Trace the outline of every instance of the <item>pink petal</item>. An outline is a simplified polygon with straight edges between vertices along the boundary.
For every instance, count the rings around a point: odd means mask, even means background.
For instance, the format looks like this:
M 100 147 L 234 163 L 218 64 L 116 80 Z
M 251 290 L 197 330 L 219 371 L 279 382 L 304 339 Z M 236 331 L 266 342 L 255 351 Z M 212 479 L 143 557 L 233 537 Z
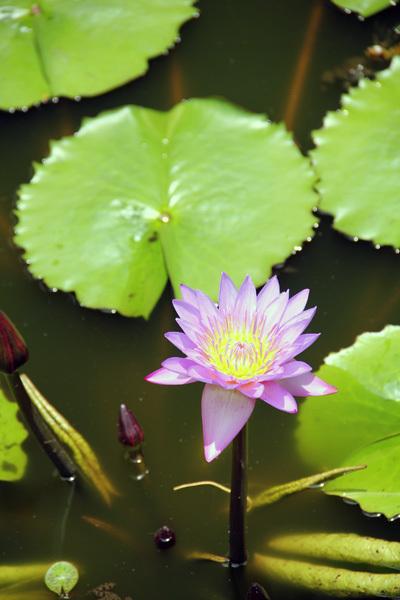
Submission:
M 238 391 L 251 398 L 260 398 L 264 390 L 264 386 L 263 383 L 259 382 L 255 381 L 257 382 L 251 382 L 241 385 L 238 386 Z
M 260 399 L 264 400 L 267 403 L 282 411 L 290 413 L 296 413 L 298 409 L 297 408 L 297 404 L 291 393 L 281 385 L 273 381 L 265 382 L 264 388 L 264 392 Z
M 209 367 L 196 363 L 192 363 L 188 370 L 188 375 L 199 381 L 206 383 L 216 383 L 217 376 L 215 372 Z
M 236 287 L 230 278 L 226 273 L 222 273 L 220 285 L 219 296 L 219 308 L 226 313 L 232 312 L 237 296 L 238 292 Z
M 145 380 L 152 383 L 164 385 L 180 385 L 188 383 L 195 381 L 193 378 L 171 371 L 165 368 L 161 368 L 146 376 Z
M 207 295 L 200 291 L 196 292 L 198 307 L 199 307 L 200 317 L 202 321 L 205 325 L 211 324 L 212 326 L 216 320 L 219 321 L 220 317 L 217 307 Z
M 194 323 L 195 325 L 199 324 L 200 316 L 199 310 L 192 305 L 185 301 L 181 300 L 173 299 L 172 303 L 179 317 L 189 323 Z
M 302 312 L 306 305 L 308 299 L 309 293 L 309 289 L 304 289 L 292 297 L 289 301 L 281 322 L 285 323 L 291 319 L 295 316 Z
M 261 290 L 258 295 L 257 302 L 257 311 L 260 313 L 265 313 L 266 309 L 271 303 L 274 300 L 279 296 L 280 290 L 279 283 L 277 277 L 273 276 L 264 286 Z
M 293 360 L 281 365 L 282 371 L 278 379 L 284 379 L 290 377 L 294 377 L 311 371 L 312 367 L 306 363 L 301 361 Z
M 249 324 L 256 310 L 257 300 L 256 290 L 251 278 L 247 274 L 239 290 L 234 308 L 234 318 L 239 325 L 245 322 Z
M 166 359 L 161 363 L 163 367 L 169 370 L 173 371 L 182 375 L 188 376 L 188 368 L 193 365 L 193 361 L 185 357 L 171 357 Z
M 181 294 L 184 301 L 191 304 L 195 307 L 197 308 L 197 301 L 196 290 L 193 289 L 181 283 L 180 288 Z
M 293 345 L 289 346 L 288 348 L 284 348 L 279 351 L 279 361 L 285 362 L 293 358 L 305 350 L 310 346 L 317 340 L 320 335 L 319 333 L 312 333 L 308 334 L 303 334 L 298 337 Z
M 291 319 L 279 332 L 277 339 L 277 343 L 279 347 L 284 347 L 293 344 L 306 328 L 314 316 L 316 311 L 316 306 L 302 313 Z
M 203 333 L 202 325 L 195 325 L 194 323 L 183 320 L 184 319 L 177 318 L 176 321 L 188 338 L 192 341 L 197 345 L 201 341 Z
M 277 299 L 273 301 L 267 309 L 265 316 L 265 321 L 262 327 L 262 335 L 267 336 L 271 329 L 277 325 L 278 325 L 285 310 L 287 305 L 289 295 L 287 291 L 279 295 Z
M 186 354 L 197 346 L 183 333 L 179 332 L 167 332 L 164 334 L 167 339 L 181 351 Z
M 218 386 L 207 384 L 204 388 L 202 398 L 202 415 L 205 459 L 208 463 L 216 458 L 230 443 L 244 426 L 252 414 L 255 404 L 255 400 L 247 397 L 235 390 L 227 390 Z
M 295 396 L 305 397 L 306 396 L 315 396 L 326 395 L 335 393 L 337 389 L 319 378 L 312 373 L 307 373 L 285 380 L 281 382 L 289 392 Z

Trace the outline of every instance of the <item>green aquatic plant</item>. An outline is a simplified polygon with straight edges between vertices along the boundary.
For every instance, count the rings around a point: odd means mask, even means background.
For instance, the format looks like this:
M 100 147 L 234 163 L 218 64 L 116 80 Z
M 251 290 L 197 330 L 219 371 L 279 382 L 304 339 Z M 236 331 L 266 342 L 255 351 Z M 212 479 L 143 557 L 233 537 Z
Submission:
M 122 84 L 141 75 L 148 69 L 148 59 L 164 52 L 178 40 L 178 29 L 187 20 L 198 15 L 192 0 L 142 0 L 134 2 L 127 0 L 109 0 L 105 3 L 98 0 L 72 0 L 66 3 L 62 0 L 0 0 L 0 79 L 2 83 L 0 90 L 0 108 L 7 109 L 23 108 L 59 96 L 75 97 L 96 95 Z
M 221 100 L 195 99 L 180 103 L 168 112 L 160 112 L 136 106 L 126 106 L 86 120 L 76 135 L 51 143 L 51 155 L 36 167 L 32 181 L 20 189 L 17 207 L 18 224 L 15 229 L 15 242 L 23 248 L 28 267 L 35 276 L 43 279 L 49 287 L 75 293 L 83 306 L 117 311 L 127 316 L 148 316 L 161 294 L 169 277 L 177 294 L 182 281 L 215 297 L 221 272 L 228 271 L 237 284 L 248 272 L 258 286 L 264 283 L 272 267 L 300 249 L 303 242 L 312 238 L 315 218 L 311 211 L 319 200 L 313 189 L 315 176 L 307 159 L 301 155 L 283 125 L 270 123 L 264 116 L 252 114 Z
M 392 5 L 393 5 L 393 0 L 332 0 L 336 5 L 344 9 L 348 12 L 354 11 L 360 14 L 361 16 L 366 17 L 370 16 Z
M 329 354 L 319 372 L 321 376 L 327 378 L 338 387 L 339 392 L 326 403 L 317 402 L 312 398 L 306 399 L 300 415 L 297 436 L 299 449 L 304 459 L 315 467 L 325 468 L 336 465 L 366 464 L 367 468 L 363 471 L 352 473 L 324 486 L 324 492 L 356 501 L 365 511 L 384 514 L 387 518 L 393 518 L 400 514 L 400 446 L 399 442 L 400 404 L 400 326 L 389 325 L 379 332 L 365 333 L 359 336 L 353 345 L 338 352 Z
M 364 239 L 373 242 L 378 248 L 382 245 L 392 245 L 400 253 L 400 223 L 398 206 L 400 140 L 397 134 L 400 125 L 400 57 L 395 57 L 390 67 L 377 75 L 376 80 L 362 79 L 358 88 L 353 88 L 341 98 L 342 108 L 338 111 L 328 113 L 325 117 L 323 127 L 312 134 L 317 148 L 310 154 L 319 178 L 317 188 L 321 196 L 321 209 L 334 215 L 334 228 L 357 240 Z
M 27 462 L 27 457 L 22 445 L 28 435 L 24 426 L 18 418 L 18 405 L 8 400 L 0 386 L 0 481 L 15 481 L 20 479 L 24 476 Z
M 58 440 L 67 447 L 70 451 L 76 464 L 84 475 L 97 490 L 105 501 L 110 504 L 113 496 L 119 494 L 101 466 L 94 451 L 85 439 L 54 406 L 52 406 L 44 396 L 39 391 L 26 374 L 21 374 L 21 381 L 32 403 L 39 412 L 43 420 L 49 427 Z
M 21 335 L 5 313 L 0 312 L 0 372 L 3 376 L 4 389 L 12 399 L 16 402 L 31 432 L 36 438 L 42 449 L 54 465 L 63 479 L 73 481 L 75 476 L 75 468 L 68 456 L 36 410 L 24 389 L 18 369 L 28 360 L 29 355 L 27 347 Z M 17 443 L 21 435 L 21 426 L 15 425 L 11 430 L 5 429 L 4 436 L 17 434 Z M 25 462 L 17 446 L 10 445 L 10 451 L 25 467 Z M 3 410 L 10 416 L 12 409 L 12 405 L 3 404 Z M 13 422 L 9 419 L 8 426 Z
M 44 580 L 46 585 L 49 590 L 57 594 L 61 600 L 65 600 L 69 598 L 69 593 L 74 589 L 78 582 L 79 578 L 79 573 L 76 567 L 72 563 L 65 561 L 60 561 L 51 565 L 46 572 Z

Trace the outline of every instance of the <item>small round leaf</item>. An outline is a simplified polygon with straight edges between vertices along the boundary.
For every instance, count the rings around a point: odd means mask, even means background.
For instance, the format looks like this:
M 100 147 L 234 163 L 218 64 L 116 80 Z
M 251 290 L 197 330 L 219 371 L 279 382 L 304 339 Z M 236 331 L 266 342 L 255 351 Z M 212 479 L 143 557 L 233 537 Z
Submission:
M 79 579 L 79 574 L 77 568 L 72 563 L 65 561 L 59 561 L 50 566 L 45 575 L 45 583 L 49 590 L 59 595 L 64 592 L 69 593 L 76 585 Z

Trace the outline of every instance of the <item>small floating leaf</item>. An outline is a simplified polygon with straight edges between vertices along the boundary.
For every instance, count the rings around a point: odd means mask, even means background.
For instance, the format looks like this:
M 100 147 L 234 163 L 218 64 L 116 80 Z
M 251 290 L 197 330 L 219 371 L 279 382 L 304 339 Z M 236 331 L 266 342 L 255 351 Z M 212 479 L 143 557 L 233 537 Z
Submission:
M 388 69 L 378 74 L 376 81 L 362 80 L 358 88 L 352 88 L 349 93 L 342 97 L 342 110 L 328 113 L 325 118 L 323 128 L 313 133 L 313 137 L 317 148 L 311 154 L 320 181 L 317 186 L 321 196 L 321 209 L 334 215 L 334 226 L 340 231 L 350 236 L 372 241 L 376 244 L 400 247 L 400 215 L 399 210 L 400 160 L 400 139 L 398 133 L 400 126 L 400 57 L 396 57 Z
M 69 593 L 76 585 L 79 579 L 79 574 L 77 568 L 72 563 L 65 561 L 59 561 L 50 566 L 45 575 L 45 583 L 49 590 L 59 595 L 63 593 Z
M 400 569 L 400 543 L 349 533 L 322 533 L 314 532 L 309 534 L 293 534 L 281 536 L 268 541 L 268 549 L 274 551 L 320 559 L 324 559 L 343 562 L 358 563 L 394 569 Z
M 400 574 L 372 573 L 320 565 L 303 561 L 299 561 L 267 555 L 255 554 L 255 565 L 269 578 L 273 578 L 286 583 L 290 583 L 307 589 L 313 592 L 320 592 L 337 597 L 351 598 L 355 597 L 388 596 L 398 596 L 400 585 Z
M 307 159 L 302 156 L 284 126 L 269 123 L 264 116 L 252 114 L 220 100 L 196 99 L 180 103 L 167 113 L 128 105 L 87 120 L 75 135 L 53 143 L 50 156 L 43 165 L 38 166 L 31 183 L 21 187 L 15 241 L 24 248 L 29 268 L 34 275 L 45 280 L 48 286 L 74 292 L 81 303 L 87 307 L 114 309 L 127 316 L 148 316 L 160 296 L 169 276 L 178 295 L 181 282 L 215 296 L 222 271 L 229 272 L 237 284 L 249 273 L 258 286 L 266 280 L 273 265 L 283 262 L 312 232 L 313 217 L 311 210 L 318 201 L 313 186 L 315 177 Z
M 82 472 L 99 492 L 106 502 L 110 503 L 113 495 L 119 495 L 113 485 L 104 472 L 94 452 L 88 443 L 78 431 L 74 429 L 70 423 L 47 401 L 34 385 L 27 375 L 21 373 L 21 380 L 32 402 L 40 413 L 42 417 L 60 441 L 71 450 L 74 459 Z
M 348 473 L 360 470 L 365 468 L 365 465 L 359 465 L 333 469 L 328 471 L 276 486 L 270 488 L 262 492 L 252 499 L 248 509 L 249 510 L 274 503 L 289 495 L 303 491 L 309 488 Z
M 15 481 L 21 479 L 25 472 L 27 461 L 27 456 L 21 446 L 28 434 L 24 426 L 17 416 L 18 410 L 17 404 L 9 401 L 2 390 L 0 388 L 0 480 L 5 481 Z
M 392 0 L 332 0 L 336 5 L 342 8 L 350 11 L 354 11 L 358 13 L 363 17 L 367 17 L 376 13 L 388 7 L 393 4 Z
M 147 71 L 148 59 L 162 53 L 176 41 L 179 27 L 187 20 L 197 14 L 192 0 L 110 0 L 104 2 L 97 0 L 71 0 L 67 2 L 60 0 L 37 1 L 31 0 L 0 0 L 0 9 L 0 108 L 11 108 L 28 106 L 47 99 L 51 96 L 65 96 L 70 97 L 96 95 L 137 77 Z
M 335 395 L 324 398 L 308 397 L 301 408 L 298 424 L 297 437 L 300 451 L 304 459 L 313 466 L 325 468 L 338 465 L 353 452 L 384 437 L 400 432 L 400 326 L 389 325 L 379 332 L 368 332 L 359 336 L 353 345 L 338 352 L 328 355 L 318 374 L 339 389 Z M 358 474 L 346 475 L 346 478 L 363 476 L 362 472 Z M 370 472 L 370 466 L 364 473 Z

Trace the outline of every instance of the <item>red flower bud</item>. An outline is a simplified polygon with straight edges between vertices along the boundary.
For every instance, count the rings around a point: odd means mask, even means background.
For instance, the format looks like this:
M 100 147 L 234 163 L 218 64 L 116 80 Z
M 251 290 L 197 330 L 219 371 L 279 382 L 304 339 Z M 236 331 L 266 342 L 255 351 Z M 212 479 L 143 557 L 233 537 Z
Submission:
M 247 598 L 247 600 L 269 600 L 269 596 L 265 590 L 261 585 L 257 583 L 253 583 L 250 587 L 248 591 Z
M 0 371 L 10 374 L 17 370 L 21 366 L 27 362 L 29 355 L 27 347 L 21 335 L 4 312 L 0 311 Z
M 143 443 L 144 439 L 144 431 L 131 410 L 128 409 L 125 404 L 121 404 L 119 413 L 118 430 L 118 437 L 121 444 L 132 447 L 136 447 Z

